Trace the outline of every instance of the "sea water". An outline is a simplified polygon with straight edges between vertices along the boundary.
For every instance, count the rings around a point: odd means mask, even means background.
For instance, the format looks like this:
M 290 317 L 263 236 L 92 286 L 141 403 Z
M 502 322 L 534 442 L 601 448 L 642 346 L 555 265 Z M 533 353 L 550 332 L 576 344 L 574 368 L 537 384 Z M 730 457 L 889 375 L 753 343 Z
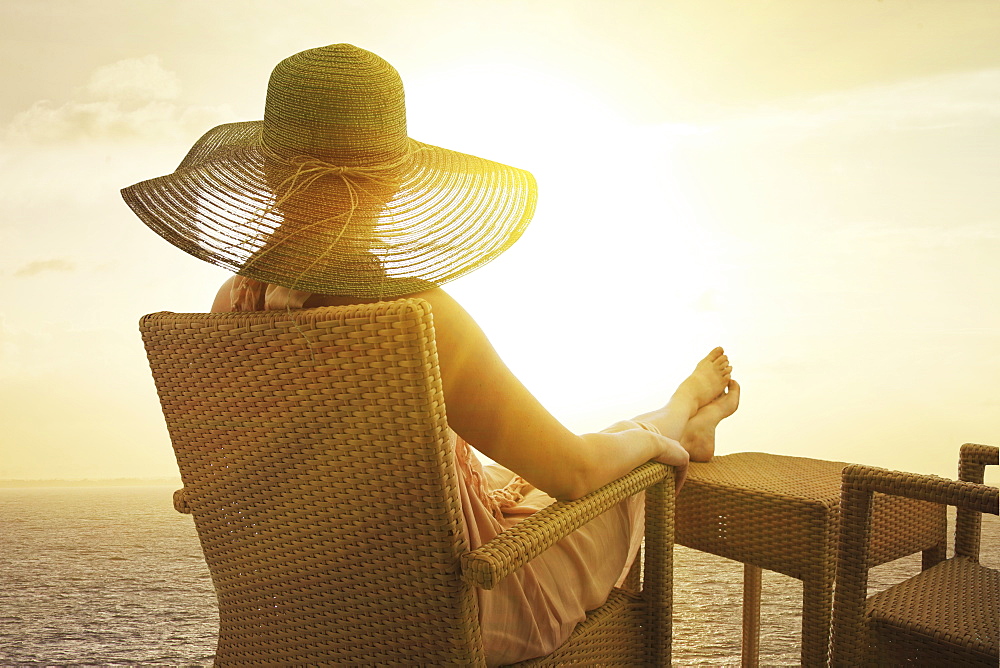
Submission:
M 218 621 L 214 593 L 191 517 L 174 512 L 169 487 L 0 488 L 0 666 L 206 666 L 212 663 Z M 742 566 L 738 563 L 678 546 L 675 551 L 674 635 L 673 655 L 676 666 L 729 666 L 740 665 Z M 760 657 L 762 666 L 798 666 L 802 586 L 796 579 L 763 571 Z M 919 572 L 920 557 L 916 555 L 874 569 L 871 580 L 876 589 Z M 983 563 L 1000 568 L 1000 521 L 989 515 L 984 520 Z

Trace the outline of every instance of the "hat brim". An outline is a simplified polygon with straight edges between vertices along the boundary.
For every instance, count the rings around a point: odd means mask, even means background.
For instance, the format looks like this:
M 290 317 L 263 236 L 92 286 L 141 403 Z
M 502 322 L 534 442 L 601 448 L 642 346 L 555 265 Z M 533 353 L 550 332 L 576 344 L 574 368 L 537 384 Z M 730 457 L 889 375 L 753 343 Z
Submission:
M 387 298 L 415 292 L 456 279 L 495 259 L 520 237 L 534 213 L 537 188 L 533 177 L 528 171 L 411 140 L 411 158 L 394 173 L 392 190 L 375 195 L 363 180 L 347 191 L 338 177 L 321 178 L 296 196 L 296 202 L 280 204 L 270 155 L 261 142 L 262 121 L 225 124 L 209 131 L 196 143 L 175 172 L 121 189 L 123 198 L 141 220 L 161 237 L 197 258 L 251 278 L 309 292 L 368 298 Z M 364 211 L 356 211 L 360 198 Z

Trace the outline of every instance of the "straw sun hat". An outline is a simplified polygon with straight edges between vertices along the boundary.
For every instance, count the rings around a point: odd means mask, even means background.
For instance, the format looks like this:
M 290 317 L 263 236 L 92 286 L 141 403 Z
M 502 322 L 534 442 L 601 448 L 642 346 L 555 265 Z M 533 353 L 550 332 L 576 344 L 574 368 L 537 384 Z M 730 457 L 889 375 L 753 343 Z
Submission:
M 268 83 L 264 120 L 219 125 L 198 140 L 174 173 L 123 188 L 123 198 L 144 223 L 169 242 L 196 257 L 259 281 L 314 293 L 373 298 L 403 295 L 450 281 L 491 261 L 518 239 L 534 213 L 536 185 L 530 172 L 418 142 L 407 137 L 402 81 L 393 67 L 376 55 L 345 43 L 303 51 L 277 64 Z

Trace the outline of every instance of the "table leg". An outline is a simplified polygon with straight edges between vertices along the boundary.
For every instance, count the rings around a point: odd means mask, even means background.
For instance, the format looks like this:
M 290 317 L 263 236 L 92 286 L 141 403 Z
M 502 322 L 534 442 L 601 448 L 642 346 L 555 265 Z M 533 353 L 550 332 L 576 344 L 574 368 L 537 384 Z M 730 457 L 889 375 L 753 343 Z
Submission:
M 745 668 L 757 668 L 759 652 L 759 628 L 761 584 L 761 568 L 744 562 L 743 614 L 742 659 L 741 665 Z
M 802 646 L 801 653 L 803 668 L 828 666 L 828 656 L 833 596 L 833 580 L 832 572 L 828 578 L 807 578 L 803 580 Z

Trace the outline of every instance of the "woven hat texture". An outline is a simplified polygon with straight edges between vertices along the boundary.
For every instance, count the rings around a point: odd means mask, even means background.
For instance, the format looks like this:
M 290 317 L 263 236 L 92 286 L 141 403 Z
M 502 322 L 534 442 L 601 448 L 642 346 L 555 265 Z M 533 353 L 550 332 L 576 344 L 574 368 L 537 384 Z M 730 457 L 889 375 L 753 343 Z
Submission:
M 455 279 L 496 258 L 520 237 L 534 212 L 537 186 L 530 172 L 415 141 L 407 136 L 402 80 L 394 68 L 376 55 L 346 43 L 296 53 L 275 66 L 269 82 L 263 120 L 225 124 L 212 129 L 197 141 L 174 173 L 123 188 L 122 197 L 145 224 L 171 243 L 194 256 L 259 281 L 316 293 L 375 298 L 408 294 Z

